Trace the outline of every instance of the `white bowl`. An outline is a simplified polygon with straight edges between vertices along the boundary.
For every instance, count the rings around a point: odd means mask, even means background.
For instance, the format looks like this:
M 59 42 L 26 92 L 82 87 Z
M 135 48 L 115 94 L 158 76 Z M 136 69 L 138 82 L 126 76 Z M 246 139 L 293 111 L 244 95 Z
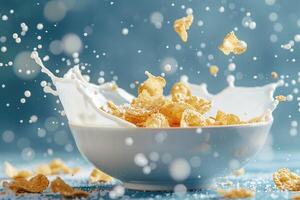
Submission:
M 75 138 L 76 143 L 81 153 L 85 157 L 98 168 L 112 176 L 122 181 L 127 188 L 141 190 L 172 190 L 176 184 L 182 183 L 189 189 L 194 189 L 205 187 L 210 181 L 214 177 L 227 174 L 233 170 L 241 167 L 262 148 L 264 144 L 272 124 L 272 120 L 268 122 L 236 126 L 218 127 L 206 127 L 201 129 L 193 128 L 167 128 L 161 129 L 139 128 L 123 128 L 85 127 L 70 123 L 70 127 Z M 184 180 L 180 181 L 187 173 L 190 175 Z M 143 172 L 149 172 L 149 165 L 153 168 L 149 174 Z M 177 170 L 176 176 L 174 181 L 174 170 Z

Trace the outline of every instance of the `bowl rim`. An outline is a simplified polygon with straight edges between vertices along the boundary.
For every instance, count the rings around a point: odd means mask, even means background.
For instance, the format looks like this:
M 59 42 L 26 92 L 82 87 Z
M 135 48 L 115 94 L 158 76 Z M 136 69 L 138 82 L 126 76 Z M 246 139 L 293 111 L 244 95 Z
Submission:
M 270 125 L 272 125 L 273 121 L 273 118 L 267 121 L 244 124 L 224 125 L 217 125 L 201 127 L 178 127 L 158 128 L 154 128 L 134 127 L 111 127 L 98 125 L 94 124 L 88 125 L 90 124 L 85 125 L 68 122 L 68 124 L 70 127 L 70 128 L 74 127 L 75 128 L 91 128 L 108 129 L 127 130 L 155 130 L 155 131 L 159 130 L 163 131 L 172 130 L 195 130 L 200 128 L 202 130 L 216 129 L 227 128 L 240 128 L 251 127 L 253 128 L 258 127 L 262 127 Z

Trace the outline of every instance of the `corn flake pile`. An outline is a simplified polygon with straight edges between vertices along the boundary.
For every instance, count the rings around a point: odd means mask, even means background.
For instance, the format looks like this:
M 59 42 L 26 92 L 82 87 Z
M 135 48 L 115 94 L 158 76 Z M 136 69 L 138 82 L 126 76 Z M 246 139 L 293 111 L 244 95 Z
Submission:
M 283 169 L 280 169 L 276 172 L 273 175 L 273 180 L 277 188 L 283 191 L 300 191 L 300 176 L 292 172 L 289 169 L 285 168 L 281 168 Z
M 132 101 L 130 105 L 115 105 L 112 101 L 108 101 L 106 105 L 101 107 L 102 110 L 108 113 L 134 124 L 138 127 L 155 128 L 180 127 L 193 127 L 216 126 L 234 125 L 238 124 L 253 123 L 261 121 L 263 118 L 257 117 L 248 121 L 241 121 L 239 117 L 233 114 L 228 114 L 221 111 L 218 111 L 215 117 L 204 117 L 204 114 L 208 112 L 211 108 L 211 101 L 203 98 L 192 95 L 189 86 L 181 82 L 175 83 L 171 90 L 171 97 L 165 97 L 163 94 L 163 90 L 166 84 L 165 78 L 158 76 L 154 76 L 150 73 L 146 72 L 148 79 L 139 86 L 138 91 L 138 96 Z

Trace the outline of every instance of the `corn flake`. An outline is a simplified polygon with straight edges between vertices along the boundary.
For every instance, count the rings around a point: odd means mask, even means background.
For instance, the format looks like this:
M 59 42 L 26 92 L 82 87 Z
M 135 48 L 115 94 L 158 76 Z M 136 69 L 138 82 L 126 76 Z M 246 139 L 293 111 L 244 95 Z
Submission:
M 190 109 L 187 109 L 183 112 L 180 124 L 180 127 L 191 127 L 200 126 L 202 127 L 206 125 L 206 121 L 202 115 L 198 112 L 194 110 Z
M 174 84 L 171 90 L 172 101 L 178 102 L 183 101 L 186 99 L 186 98 L 191 96 L 191 92 L 189 87 L 185 84 L 183 82 L 179 82 Z
M 17 194 L 24 193 L 41 193 L 48 187 L 49 183 L 49 182 L 46 176 L 40 174 L 33 177 L 29 180 L 27 180 L 24 178 L 20 178 L 16 179 L 10 183 L 6 182 L 3 183 L 3 187 L 8 189 L 12 191 Z
M 211 106 L 211 101 L 207 100 L 206 99 L 195 96 L 190 96 L 192 97 L 187 98 L 185 102 L 192 106 L 193 108 L 197 110 L 197 112 L 202 113 L 200 114 L 204 114 L 210 110 Z
M 147 110 L 143 108 L 129 107 L 130 108 L 126 108 L 125 113 L 125 120 L 134 124 L 138 126 L 142 126 L 143 124 L 154 112 L 150 110 Z
M 143 126 L 149 128 L 168 128 L 169 126 L 168 120 L 167 119 L 163 114 L 159 113 L 155 113 L 151 115 L 146 121 Z
M 89 181 L 92 183 L 101 182 L 105 183 L 110 182 L 113 180 L 113 177 L 112 177 L 98 169 L 94 168 L 89 177 Z
M 219 48 L 225 55 L 229 55 L 230 53 L 239 54 L 237 55 L 244 53 L 247 49 L 247 43 L 238 39 L 235 35 L 233 31 L 229 33 L 225 36 L 225 37 L 222 44 L 219 47 Z
M 277 96 L 274 98 L 280 102 L 284 102 L 287 101 L 287 97 L 283 95 L 278 95 L 280 96 Z
M 179 127 L 180 125 L 181 120 L 183 112 L 187 109 L 194 109 L 192 106 L 186 103 L 182 102 L 169 102 L 160 108 L 160 113 L 161 113 L 168 119 L 170 127 Z
M 216 125 L 228 125 L 239 124 L 243 123 L 239 118 L 239 117 L 233 114 L 227 114 L 221 111 L 218 111 L 215 119 L 216 121 Z
M 19 170 L 12 165 L 12 164 L 7 161 L 5 161 L 4 164 L 4 171 L 6 175 L 10 178 L 16 179 L 19 178 L 27 178 L 33 175 L 33 173 L 27 170 Z
M 176 33 L 179 35 L 183 42 L 187 42 L 188 36 L 187 30 L 189 30 L 191 25 L 192 25 L 193 21 L 193 14 L 192 16 L 191 14 L 187 16 L 176 20 L 174 23 L 173 27 Z
M 235 199 L 250 198 L 255 196 L 255 193 L 253 191 L 243 188 L 237 188 L 239 189 L 222 190 L 218 190 L 218 192 L 223 198 L 230 199 Z
M 233 174 L 233 175 L 237 176 L 241 176 L 245 174 L 246 172 L 244 168 L 240 168 L 240 169 L 234 171 Z
M 287 168 L 284 168 L 280 169 L 276 172 L 273 175 L 273 180 L 278 189 L 285 191 L 285 190 L 290 191 L 300 191 L 300 176 L 292 172 L 288 169 Z
M 89 195 L 89 193 L 85 191 L 77 189 L 75 189 L 70 186 L 64 182 L 61 178 L 57 177 L 54 181 L 51 182 L 51 188 L 52 192 L 61 194 L 62 195 L 65 197 L 69 198 L 82 197 L 88 197 Z
M 162 96 L 163 94 L 163 88 L 165 87 L 166 83 L 165 79 L 162 77 L 158 76 L 154 76 L 150 73 L 146 71 L 145 73 L 148 77 L 148 79 L 142 83 L 138 89 L 138 94 L 142 93 L 143 91 L 147 91 L 150 96 Z
M 219 71 L 219 70 L 218 66 L 214 65 L 213 65 L 209 67 L 209 71 L 212 76 L 216 77 Z
M 271 72 L 271 75 L 272 79 L 277 79 L 278 77 L 278 76 L 277 72 L 273 72 L 275 71 Z

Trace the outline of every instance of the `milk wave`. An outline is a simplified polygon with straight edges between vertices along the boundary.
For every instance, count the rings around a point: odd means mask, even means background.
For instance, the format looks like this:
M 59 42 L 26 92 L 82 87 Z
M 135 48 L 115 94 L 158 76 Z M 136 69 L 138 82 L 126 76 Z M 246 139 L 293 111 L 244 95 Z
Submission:
M 48 86 L 44 87 L 44 91 L 58 96 L 62 104 L 70 124 L 85 126 L 110 127 L 135 127 L 135 125 L 105 112 L 99 108 L 105 104 L 109 99 L 118 105 L 131 102 L 134 96 L 122 89 L 118 87 L 112 82 L 108 82 L 100 85 L 96 85 L 87 81 L 81 73 L 78 65 L 74 66 L 62 77 L 55 76 L 49 69 L 45 67 L 39 56 L 37 51 L 33 51 L 31 56 L 40 67 L 42 72 L 48 75 L 56 88 L 55 90 Z M 200 85 L 189 83 L 186 76 L 181 76 L 181 81 L 187 84 L 190 88 L 193 95 L 205 98 L 212 101 L 212 108 L 205 116 L 215 116 L 217 109 L 227 113 L 231 113 L 239 116 L 242 121 L 247 121 L 255 117 L 260 117 L 265 121 L 273 120 L 272 113 L 276 108 L 279 102 L 272 97 L 277 87 L 282 86 L 284 82 L 281 80 L 276 83 L 272 83 L 259 87 L 239 87 L 235 86 L 235 80 L 234 76 L 230 75 L 227 77 L 228 87 L 223 90 L 219 93 L 214 95 L 208 92 L 206 84 L 200 84 Z

